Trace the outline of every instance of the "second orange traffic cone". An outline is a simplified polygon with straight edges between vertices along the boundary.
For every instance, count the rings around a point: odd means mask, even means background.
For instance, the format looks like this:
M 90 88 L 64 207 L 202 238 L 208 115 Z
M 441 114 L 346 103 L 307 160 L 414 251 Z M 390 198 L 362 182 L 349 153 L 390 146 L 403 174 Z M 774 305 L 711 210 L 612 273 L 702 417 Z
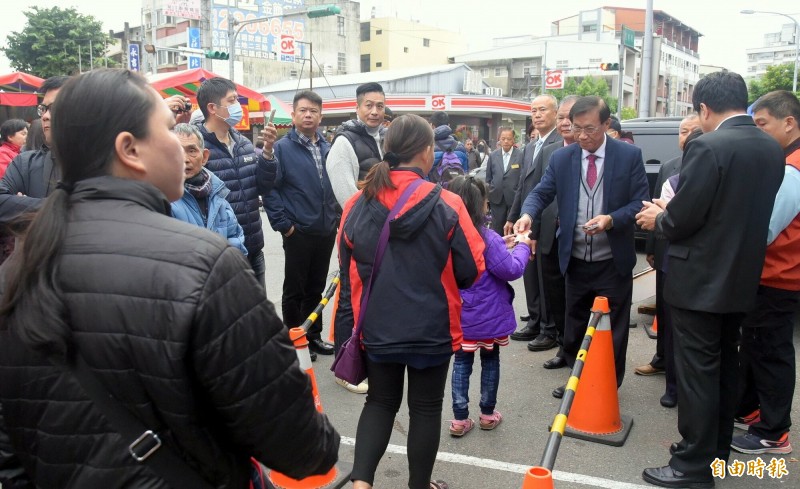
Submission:
M 645 332 L 649 338 L 654 339 L 658 338 L 657 337 L 658 327 L 657 316 L 654 316 L 654 320 L 652 326 L 648 328 L 649 327 L 645 327 Z
M 611 327 L 609 317 L 610 311 L 607 300 L 597 301 L 604 298 L 597 298 L 592 310 L 600 309 L 604 313 L 593 336 L 588 352 L 581 351 L 578 356 L 585 355 L 585 363 L 571 409 L 567 421 L 565 435 L 572 437 L 614 446 L 622 446 L 630 431 L 633 421 L 632 417 L 620 415 Z
M 554 485 L 552 477 L 552 472 L 546 468 L 537 466 L 529 469 L 525 474 L 522 489 L 554 489 Z

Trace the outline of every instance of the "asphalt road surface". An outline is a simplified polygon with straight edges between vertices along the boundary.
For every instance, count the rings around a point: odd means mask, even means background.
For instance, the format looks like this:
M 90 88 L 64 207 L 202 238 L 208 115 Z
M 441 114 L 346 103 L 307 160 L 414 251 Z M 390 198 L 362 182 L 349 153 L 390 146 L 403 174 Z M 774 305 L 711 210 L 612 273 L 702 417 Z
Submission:
M 525 342 L 513 342 L 501 350 L 501 379 L 497 408 L 505 416 L 502 424 L 493 431 L 473 430 L 462 438 L 452 438 L 447 430 L 452 417 L 450 385 L 446 387 L 439 453 L 434 470 L 434 478 L 446 480 L 452 489 L 521 488 L 525 470 L 539 463 L 548 437 L 548 426 L 557 412 L 560 401 L 551 396 L 552 389 L 565 383 L 569 373 L 567 369 L 553 371 L 543 369 L 540 365 L 554 354 L 554 350 L 534 353 L 527 351 Z M 655 341 L 648 338 L 641 324 L 651 324 L 652 317 L 637 314 L 638 303 L 633 303 L 632 320 L 640 325 L 630 331 L 626 377 L 618 392 L 621 413 L 633 417 L 633 426 L 626 443 L 620 448 L 568 438 L 563 438 L 554 469 L 555 487 L 559 489 L 588 488 L 633 489 L 653 488 L 640 479 L 643 468 L 665 465 L 669 461 L 668 446 L 680 439 L 677 429 L 677 410 L 664 408 L 658 403 L 664 389 L 664 375 L 645 377 L 634 375 L 633 367 L 649 362 L 655 350 Z M 353 462 L 356 427 L 365 396 L 350 393 L 335 384 L 329 368 L 333 357 L 320 356 L 315 366 L 323 408 L 342 436 L 340 460 Z M 405 451 L 409 421 L 405 402 L 397 416 L 389 447 L 376 472 L 375 487 L 379 489 L 399 489 L 407 487 L 407 462 Z M 789 474 L 774 479 L 765 471 L 761 479 L 752 474 L 716 480 L 718 489 L 800 488 L 799 452 L 786 456 L 760 455 L 766 465 L 775 457 L 784 459 Z M 263 213 L 266 243 L 267 293 L 279 312 L 284 262 L 280 236 L 271 230 Z M 479 392 L 479 362 L 477 358 L 471 384 L 471 415 L 477 420 Z M 523 286 L 521 279 L 512 284 L 516 290 L 515 309 L 518 314 L 525 311 Z M 731 459 L 746 463 L 759 457 L 732 452 Z M 798 395 L 796 390 L 792 411 L 793 419 L 800 419 Z M 322 335 L 327 335 L 331 307 L 323 312 L 324 330 Z M 636 271 L 645 267 L 644 258 L 640 256 Z M 792 436 L 791 440 L 800 448 L 800 438 Z M 800 346 L 800 335 L 795 334 L 795 347 Z M 331 271 L 336 269 L 335 255 L 331 261 Z M 634 297 L 649 294 L 634 290 Z M 653 303 L 655 298 L 647 297 L 643 303 Z

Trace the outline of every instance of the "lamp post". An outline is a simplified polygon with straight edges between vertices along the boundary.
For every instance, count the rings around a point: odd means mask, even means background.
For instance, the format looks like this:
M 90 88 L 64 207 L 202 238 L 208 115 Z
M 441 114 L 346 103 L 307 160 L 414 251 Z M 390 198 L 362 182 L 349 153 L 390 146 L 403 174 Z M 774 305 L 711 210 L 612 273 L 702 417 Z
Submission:
M 794 38 L 795 50 L 794 63 L 793 86 L 792 90 L 795 94 L 797 91 L 798 65 L 798 58 L 800 55 L 800 39 L 797 38 L 800 36 L 800 23 L 792 16 L 783 13 L 770 11 L 762 11 L 746 9 L 747 10 L 741 10 L 740 14 L 766 14 L 779 15 L 790 19 L 795 24 L 795 34 Z
M 305 15 L 310 18 L 324 17 L 338 14 L 342 11 L 340 7 L 333 5 L 320 5 L 309 7 L 284 11 L 282 15 L 273 15 L 244 21 L 240 21 L 234 18 L 228 10 L 228 30 L 229 52 L 229 79 L 233 81 L 234 77 L 235 43 L 236 39 L 243 28 L 248 25 L 266 21 L 276 17 L 287 17 L 301 15 Z

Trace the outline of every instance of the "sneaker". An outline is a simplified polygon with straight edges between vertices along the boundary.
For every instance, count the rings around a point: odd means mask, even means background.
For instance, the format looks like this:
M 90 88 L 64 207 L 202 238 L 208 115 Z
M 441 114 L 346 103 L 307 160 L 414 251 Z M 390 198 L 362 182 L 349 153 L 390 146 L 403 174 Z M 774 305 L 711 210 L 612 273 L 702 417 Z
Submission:
M 782 435 L 777 441 L 763 439 L 749 433 L 742 436 L 734 437 L 731 443 L 731 447 L 738 452 L 749 454 L 763 454 L 767 453 L 778 454 L 788 454 L 792 452 L 792 448 L 788 438 L 788 432 Z
M 747 431 L 750 426 L 760 421 L 760 409 L 756 409 L 751 413 L 745 416 L 741 417 L 734 417 L 734 427 Z
M 366 394 L 368 391 L 368 385 L 365 381 L 360 383 L 361 384 L 355 385 L 351 384 L 343 379 L 335 378 L 336 383 L 352 393 L 361 394 Z
M 487 415 L 481 414 L 479 419 L 480 425 L 481 430 L 493 430 L 499 425 L 502 420 L 502 416 L 500 412 L 495 409 L 492 415 Z
M 449 431 L 451 436 L 458 437 L 462 437 L 474 428 L 474 421 L 469 418 L 462 420 L 451 420 L 450 425 Z

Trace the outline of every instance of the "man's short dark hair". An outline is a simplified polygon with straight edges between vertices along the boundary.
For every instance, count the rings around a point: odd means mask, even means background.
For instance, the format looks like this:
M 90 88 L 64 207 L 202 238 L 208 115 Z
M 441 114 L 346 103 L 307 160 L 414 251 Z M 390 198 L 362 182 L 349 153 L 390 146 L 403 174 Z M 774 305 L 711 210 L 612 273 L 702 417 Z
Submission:
M 359 104 L 362 102 L 364 94 L 376 92 L 385 95 L 383 88 L 379 83 L 372 82 L 361 85 L 357 87 L 356 92 L 357 103 Z
M 219 104 L 229 91 L 236 91 L 236 85 L 230 80 L 220 77 L 216 77 L 207 80 L 201 84 L 197 92 L 197 99 L 200 110 L 203 114 L 204 118 L 208 118 L 207 107 L 209 103 Z
M 693 107 L 695 112 L 700 112 L 700 103 L 704 104 L 715 113 L 722 113 L 730 111 L 738 111 L 745 112 L 748 104 L 748 93 L 747 86 L 741 75 L 725 70 L 711 73 L 700 79 L 695 86 L 692 98 Z
M 773 117 L 782 119 L 790 116 L 794 118 L 797 124 L 800 124 L 800 102 L 793 93 L 785 90 L 778 90 L 766 94 L 759 98 L 753 105 L 752 110 L 754 114 L 761 110 L 766 110 Z
M 569 117 L 570 121 L 573 121 L 574 117 L 591 111 L 597 109 L 599 112 L 600 124 L 604 123 L 609 119 L 611 114 L 608 106 L 602 98 L 597 96 L 584 96 L 578 98 L 570 110 Z
M 300 100 L 306 100 L 317 106 L 321 109 L 323 101 L 321 97 L 315 92 L 310 90 L 305 90 L 296 93 L 293 99 L 293 108 L 295 108 Z
M 394 116 L 393 112 L 389 107 L 385 107 L 384 110 L 384 121 L 388 121 L 389 122 L 393 120 Z
M 449 125 L 449 117 L 447 113 L 443 111 L 437 111 L 430 116 L 429 121 L 434 127 L 438 127 L 444 125 Z
M 61 76 L 54 76 L 46 79 L 38 90 L 38 91 L 43 97 L 48 91 L 60 89 L 64 85 L 70 80 L 69 76 L 59 75 Z

